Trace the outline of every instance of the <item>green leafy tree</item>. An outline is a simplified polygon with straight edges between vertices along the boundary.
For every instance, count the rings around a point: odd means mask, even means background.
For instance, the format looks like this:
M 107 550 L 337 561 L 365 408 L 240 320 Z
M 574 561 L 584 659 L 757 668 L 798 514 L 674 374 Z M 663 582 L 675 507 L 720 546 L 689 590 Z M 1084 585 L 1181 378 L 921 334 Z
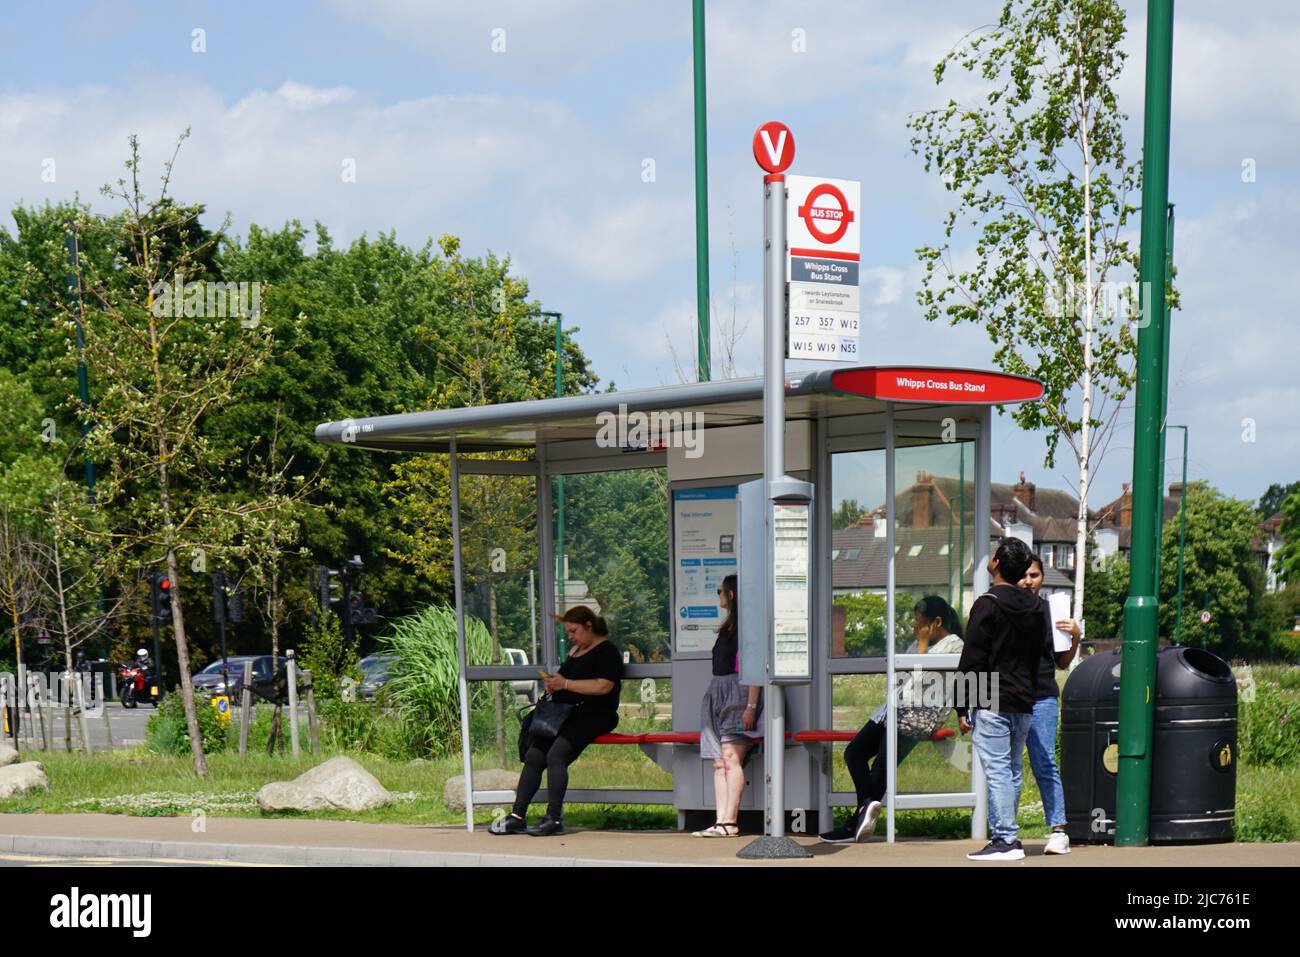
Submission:
M 1084 614 L 1088 639 L 1092 641 L 1102 641 L 1122 638 L 1124 607 L 1128 593 L 1130 569 L 1127 559 L 1121 555 L 1112 555 L 1099 567 L 1094 567 L 1090 573 L 1090 585 L 1085 597 Z
M 1005 372 L 1032 376 L 1044 384 L 1043 399 L 1017 406 L 1012 417 L 1025 429 L 1046 430 L 1046 464 L 1051 467 L 1061 439 L 1068 445 L 1078 471 L 1077 555 L 1086 554 L 1090 481 L 1104 454 L 1116 415 L 1133 382 L 1134 337 L 1118 308 L 1132 301 L 1111 292 L 1137 277 L 1137 253 L 1127 238 L 1135 208 L 1127 201 L 1138 187 L 1138 165 L 1128 160 L 1115 87 L 1124 64 L 1124 13 L 1117 0 L 1006 0 L 996 26 L 969 34 L 934 68 L 936 83 L 942 84 L 951 66 L 971 73 L 984 92 L 978 102 L 949 102 L 911 118 L 912 146 L 929 171 L 939 172 L 953 198 L 941 244 L 917 250 L 926 271 L 918 298 L 927 319 L 979 325 L 995 344 L 994 361 Z M 1077 562 L 1073 613 L 1083 615 L 1087 563 Z
M 1203 482 L 1189 482 L 1186 503 L 1186 533 L 1181 638 L 1184 645 L 1204 646 L 1226 657 L 1256 657 L 1268 649 L 1259 636 L 1263 574 L 1254 546 L 1258 534 L 1257 519 L 1252 503 L 1228 498 Z M 1172 521 L 1165 524 L 1161 550 L 1160 631 L 1171 639 L 1175 632 L 1177 605 L 1178 522 Z M 1210 622 L 1204 625 L 1199 618 L 1203 607 L 1210 612 Z
M 1280 506 L 1283 516 L 1279 532 L 1284 544 L 1275 555 L 1280 579 L 1289 584 L 1300 583 L 1300 491 L 1288 496 Z
M 1300 480 L 1288 484 L 1272 483 L 1260 498 L 1256 509 L 1260 519 L 1266 519 L 1270 517 L 1282 508 L 1286 500 L 1292 496 L 1300 493 Z
M 832 517 L 832 528 L 837 531 L 853 525 L 864 516 L 868 514 L 868 510 L 859 504 L 856 499 L 844 499 L 834 511 Z
M 850 657 L 881 656 L 887 654 L 885 644 L 887 609 L 885 596 L 868 592 L 835 596 L 834 604 L 843 608 L 845 615 L 845 650 Z M 916 598 L 907 592 L 897 592 L 895 598 L 895 653 L 903 653 L 914 639 L 912 611 Z
M 200 226 L 201 207 L 179 205 L 168 194 L 173 159 L 166 164 L 158 197 L 149 199 L 141 182 L 138 141 L 132 136 L 126 176 L 103 191 L 125 207 L 116 216 L 79 219 L 78 232 L 113 250 L 113 264 L 106 270 L 90 257 L 80 260 L 77 281 L 80 308 L 66 311 L 63 326 L 70 343 L 78 310 L 84 313 L 85 358 L 94 383 L 90 406 L 76 410 L 92 424 L 86 447 L 104 467 L 96 492 L 112 516 L 110 528 L 100 536 L 93 528 L 81 529 L 104 549 L 107 561 L 124 575 L 139 562 L 161 566 L 170 580 L 171 621 L 187 727 L 197 775 L 208 773 L 196 711 L 184 610 L 187 585 L 180 572 L 183 560 L 196 572 L 233 545 L 242 518 L 278 503 L 231 499 L 229 484 L 237 448 L 205 439 L 201 426 L 211 411 L 233 401 L 238 383 L 264 362 L 272 343 L 254 311 L 224 303 L 210 315 L 212 269 L 219 236 Z

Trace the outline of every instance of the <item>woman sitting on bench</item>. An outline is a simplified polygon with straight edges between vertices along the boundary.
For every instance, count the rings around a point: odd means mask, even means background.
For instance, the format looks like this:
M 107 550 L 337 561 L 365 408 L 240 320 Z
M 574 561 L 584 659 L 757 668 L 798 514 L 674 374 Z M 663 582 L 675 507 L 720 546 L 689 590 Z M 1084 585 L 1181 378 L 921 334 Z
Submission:
M 546 677 L 544 686 L 556 703 L 575 705 L 555 737 L 530 736 L 516 792 L 516 800 L 511 813 L 493 822 L 488 831 L 493 834 L 527 833 L 533 836 L 549 836 L 563 833 L 563 802 L 568 780 L 567 769 L 596 737 L 612 732 L 617 724 L 623 662 L 617 647 L 608 639 L 608 624 L 588 607 L 579 604 L 556 619 L 563 623 L 571 648 L 558 673 Z M 526 826 L 527 809 L 539 788 L 544 770 L 548 780 L 548 810 L 539 824 L 531 829 Z
M 856 788 L 857 806 L 845 825 L 819 835 L 822 841 L 828 843 L 853 843 L 862 841 L 873 833 L 887 788 L 887 704 L 882 704 L 846 749 L 844 759 Z M 916 639 L 907 650 L 907 654 L 959 654 L 963 645 L 961 623 L 956 613 L 942 597 L 931 595 L 918 601 L 913 610 L 913 628 Z M 950 707 L 917 707 L 921 689 L 912 689 L 911 673 L 903 675 L 897 690 L 898 764 L 902 762 L 919 741 L 926 740 L 946 721 L 951 711 Z

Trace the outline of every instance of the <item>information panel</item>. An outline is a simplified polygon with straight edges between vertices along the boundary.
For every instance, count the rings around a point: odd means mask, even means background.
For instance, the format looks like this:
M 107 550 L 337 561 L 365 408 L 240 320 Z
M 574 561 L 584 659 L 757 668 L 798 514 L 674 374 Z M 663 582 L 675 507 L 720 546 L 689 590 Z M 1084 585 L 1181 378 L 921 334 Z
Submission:
M 716 639 L 716 633 L 724 618 L 719 602 L 718 592 L 725 576 L 737 573 L 737 487 L 732 485 L 697 489 L 678 489 L 673 492 L 673 551 L 675 596 L 674 645 L 677 653 L 706 652 L 711 650 Z
M 799 678 L 811 675 L 809 579 L 810 549 L 809 527 L 810 509 L 807 503 L 778 503 L 773 504 L 774 556 L 774 593 L 773 678 Z

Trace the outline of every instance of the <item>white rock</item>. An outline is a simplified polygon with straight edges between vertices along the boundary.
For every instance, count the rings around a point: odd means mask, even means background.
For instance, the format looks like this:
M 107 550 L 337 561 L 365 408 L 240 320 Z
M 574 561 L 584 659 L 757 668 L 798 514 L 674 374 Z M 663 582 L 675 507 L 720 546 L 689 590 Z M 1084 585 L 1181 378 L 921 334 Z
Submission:
M 475 770 L 472 777 L 472 783 L 475 790 L 494 790 L 514 792 L 519 778 L 519 772 L 496 769 Z M 464 775 L 458 775 L 447 780 L 444 786 L 444 803 L 449 811 L 463 811 L 465 806 L 464 795 Z M 481 805 L 476 803 L 476 807 L 507 806 L 513 801 L 500 805 Z
M 286 810 L 312 811 L 338 809 L 356 812 L 389 804 L 394 799 L 367 770 L 353 759 L 339 755 L 307 771 L 292 781 L 269 783 L 259 790 L 256 800 L 263 811 L 272 812 Z
M 0 767 L 4 767 L 18 762 L 20 758 L 18 751 L 6 744 L 0 742 Z
M 36 790 L 49 791 L 49 783 L 40 762 L 15 763 L 0 768 L 0 799 L 20 796 Z

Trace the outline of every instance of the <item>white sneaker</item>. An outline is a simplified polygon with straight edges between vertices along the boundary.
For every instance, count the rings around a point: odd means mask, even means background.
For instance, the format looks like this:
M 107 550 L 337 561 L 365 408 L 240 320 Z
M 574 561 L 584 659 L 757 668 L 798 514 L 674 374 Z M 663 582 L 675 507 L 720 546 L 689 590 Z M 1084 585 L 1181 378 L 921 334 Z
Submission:
M 861 842 L 873 834 L 883 807 L 881 802 L 872 800 L 865 808 L 855 833 L 855 842 Z
M 1053 830 L 1050 834 L 1045 846 L 1044 853 L 1050 855 L 1061 855 L 1070 853 L 1070 844 L 1068 836 L 1065 831 L 1057 831 Z

